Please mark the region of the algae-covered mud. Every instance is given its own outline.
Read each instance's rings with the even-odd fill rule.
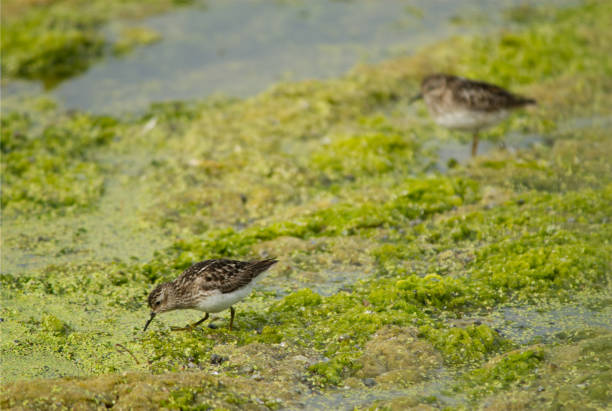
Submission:
[[[83,72],[93,63],[110,54],[122,54],[139,45],[151,44],[159,39],[155,32],[138,26],[126,27],[117,39],[109,39],[104,32],[104,25],[111,19],[123,18],[130,19],[158,13],[178,5],[191,3],[191,0],[155,0],[144,3],[132,0],[125,1],[43,0],[37,1],[7,0],[2,3],[2,64],[3,82],[7,79],[21,79],[42,80],[47,87],[51,87],[65,79]]]
[[[607,409],[612,405],[612,140],[610,133],[612,97],[611,2],[591,0],[565,7],[511,8],[504,15],[510,28],[493,34],[449,38],[410,55],[356,68],[339,78],[280,83],[256,96],[244,99],[221,98],[154,104],[144,114],[100,115],[65,108],[47,97],[16,99],[2,112],[2,304],[0,309],[1,407],[20,409],[75,408],[262,409]],[[173,278],[193,262],[213,257],[258,258],[276,255],[280,261],[248,298],[236,306],[235,330],[227,331],[228,313],[213,315],[212,325],[187,332],[172,332],[169,327],[200,319],[200,312],[181,311],[160,315],[145,334],[141,331],[148,316],[146,297],[154,285]],[[489,143],[476,159],[468,159],[468,137],[435,127],[422,103],[410,104],[421,78],[434,70],[488,80],[537,99],[538,105],[517,113],[487,134]]]

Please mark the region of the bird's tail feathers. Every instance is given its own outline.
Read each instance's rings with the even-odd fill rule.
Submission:
[[[520,96],[517,102],[520,106],[533,105],[537,105],[537,101],[536,100],[531,98],[525,97]]]
[[[266,259],[252,262],[251,269],[252,269],[254,274],[253,277],[255,277],[265,271],[273,265],[277,263],[278,261],[275,257],[271,257]]]

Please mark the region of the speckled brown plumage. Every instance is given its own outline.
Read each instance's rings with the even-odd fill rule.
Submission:
[[[505,109],[510,109],[522,107],[526,105],[537,103],[533,99],[514,94],[498,86],[484,82],[446,74],[434,74],[426,77],[422,80],[421,87],[421,91],[424,98],[430,97],[433,104],[439,106],[443,109],[450,106],[457,107],[462,107],[470,110],[490,112]]]
[[[277,262],[273,257],[265,260],[255,261],[243,261],[224,259],[211,259],[193,264],[174,280],[157,286],[148,296],[148,304],[151,309],[151,317],[145,326],[145,330],[156,314],[177,309],[196,309],[206,312],[205,318],[190,326],[180,329],[190,329],[199,324],[207,318],[209,312],[217,312],[229,308],[231,312],[230,330],[232,325],[235,311],[231,305],[248,295],[257,277]]]
[[[256,277],[278,261],[275,259],[269,259],[258,261],[243,261],[224,259],[211,259],[200,262],[194,264],[188,268],[177,278],[173,282],[177,288],[183,288],[187,287],[192,288],[197,287],[200,291],[218,290],[225,294],[233,291],[248,284]]]
[[[424,99],[430,113],[437,123],[448,128],[472,132],[474,136],[472,147],[472,155],[476,154],[478,142],[478,132],[498,123],[508,115],[510,111],[527,105],[537,103],[533,99],[514,94],[498,86],[484,82],[446,74],[434,74],[426,77],[422,80],[420,97]]]

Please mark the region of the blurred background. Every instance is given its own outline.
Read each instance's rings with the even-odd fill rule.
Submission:
[[[214,94],[243,97],[259,92],[276,82],[338,76],[360,63],[371,63],[408,54],[444,38],[458,34],[479,33],[513,27],[526,16],[520,16],[521,7],[527,15],[533,11],[525,0],[435,0],[342,1],[337,0],[301,1],[235,0],[195,0],[178,3],[179,7],[159,14],[146,7],[106,12],[108,16],[102,23],[93,24],[88,21],[105,15],[94,2],[90,5],[73,2],[78,9],[56,11],[58,17],[64,17],[76,26],[89,23],[103,45],[98,52],[105,59],[93,58],[83,66],[83,70],[68,71],[58,78],[52,78],[53,69],[39,74],[52,96],[68,108],[86,110],[98,113],[115,113],[143,110],[152,102],[201,98]],[[2,84],[3,95],[33,95],[44,91],[44,84],[5,79]],[[30,65],[43,64],[58,44],[39,38],[29,47],[49,48],[37,51],[39,62],[26,61]],[[549,0],[538,4],[570,4],[569,0]],[[67,47],[67,53],[82,47],[78,45]],[[122,17],[145,14],[136,20]],[[52,17],[44,20],[43,24],[53,25]],[[509,9],[516,15],[509,16]],[[41,32],[40,37],[50,36]]]

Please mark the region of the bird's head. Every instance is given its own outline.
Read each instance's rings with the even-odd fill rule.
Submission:
[[[425,96],[432,93],[435,93],[442,90],[446,87],[449,76],[444,74],[433,74],[427,76],[422,80],[421,85],[421,95]]]
[[[172,291],[172,287],[170,283],[165,283],[157,286],[148,296],[148,304],[151,311],[151,315],[145,326],[145,331],[153,319],[157,314],[170,311],[176,308],[176,300]]]
[[[152,312],[155,312],[156,314],[172,310],[174,305],[174,301],[173,294],[171,291],[172,287],[171,287],[170,283],[159,284],[149,295],[148,298],[148,304]]]
[[[445,87],[447,82],[448,76],[443,74],[432,74],[434,75],[429,75],[424,78],[423,79],[420,86],[420,92],[409,100],[410,105],[418,100],[425,98],[426,100],[433,95],[438,95],[443,93]]]

